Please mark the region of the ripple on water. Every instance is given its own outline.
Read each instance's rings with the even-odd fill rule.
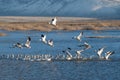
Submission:
[[[5,32],[10,35],[0,37],[1,44],[0,47],[0,54],[6,54],[4,55],[11,54],[26,54],[24,55],[31,54],[46,54],[51,53],[49,54],[56,55],[57,53],[64,54],[61,52],[69,47],[73,48],[72,49],[72,53],[74,56],[75,51],[73,50],[77,50],[81,49],[77,47],[77,45],[82,43],[85,41],[86,41],[93,46],[93,48],[84,52],[83,55],[83,56],[87,57],[91,55],[97,56],[95,55],[97,54],[93,51],[105,46],[107,46],[104,52],[102,53],[104,53],[109,50],[115,50],[115,54],[110,57],[112,59],[119,58],[120,56],[119,51],[120,45],[119,38],[114,38],[114,36],[119,36],[118,34],[120,34],[120,31],[101,31],[97,33],[93,31],[82,31],[84,32],[83,41],[81,43],[75,40],[71,39],[72,36],[75,36],[79,32],[81,31],[57,31],[49,32],[29,31],[29,35],[27,32],[23,32],[17,31],[19,32]],[[120,76],[119,70],[120,72],[120,62],[118,61],[59,61],[49,62],[45,61],[41,62],[34,62],[28,61],[12,60],[0,59],[0,80],[118,80],[120,79],[119,74]],[[26,36],[29,36],[27,35],[31,36],[32,40],[31,46],[33,47],[30,49],[26,49],[10,48],[11,45],[17,41],[23,43],[26,41]],[[49,39],[53,38],[56,47],[52,48],[39,42],[39,39],[41,34],[47,34]],[[112,38],[99,38],[101,39],[93,38],[87,38],[84,36],[92,36],[113,36]],[[54,39],[53,37],[54,35]]]

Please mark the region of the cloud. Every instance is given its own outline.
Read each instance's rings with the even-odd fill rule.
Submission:
[[[119,6],[120,4],[120,0],[100,0],[100,5],[104,6],[105,7],[110,7]]]
[[[92,9],[92,11],[95,11],[100,9],[101,8],[103,7],[99,5],[98,6],[94,6]]]
[[[92,9],[92,11],[96,11],[102,8],[109,7],[115,7],[120,6],[120,0],[97,0],[95,3],[95,4]]]

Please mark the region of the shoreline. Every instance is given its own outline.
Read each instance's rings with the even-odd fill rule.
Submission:
[[[0,15],[0,30],[6,30],[10,31],[21,30],[32,30],[45,31],[60,30],[120,30],[120,20],[101,20],[92,18],[88,18],[72,17],[57,17],[58,22],[57,23],[57,27],[50,25],[47,23],[54,17],[21,17],[7,16],[3,16],[1,17]]]

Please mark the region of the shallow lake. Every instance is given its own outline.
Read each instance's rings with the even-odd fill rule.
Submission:
[[[94,31],[90,30],[74,31],[54,31],[50,32],[30,31],[5,31],[1,30],[0,32],[3,32],[7,34],[7,36],[0,37],[0,55],[19,54],[29,55],[44,54],[50,54],[54,56],[57,54],[64,54],[62,51],[67,49],[68,47],[71,48],[71,53],[74,57],[75,55],[75,51],[78,50],[82,49],[82,47],[77,47],[80,45],[84,43],[85,42],[89,43],[92,47],[92,48],[85,50],[82,54],[82,56],[87,57],[88,57],[92,56],[97,57],[97,53],[95,51],[102,47],[106,47],[105,48],[103,52],[103,56],[107,51],[115,51],[115,54],[111,55],[110,58],[112,60],[100,61],[64,61],[46,62],[48,61],[38,62],[24,61],[14,60],[0,59],[0,80],[118,80],[120,79],[119,75],[120,75],[120,49],[120,31],[118,30],[112,30]],[[30,36],[32,40],[31,41],[31,47],[30,49],[26,48],[21,49],[17,48],[12,48],[12,45],[17,42],[24,43],[26,42],[27,36]],[[54,47],[51,47],[47,45],[42,43],[40,40],[41,34],[43,34],[47,35],[47,39],[53,39],[54,43]],[[71,38],[74,36],[79,35],[80,32],[83,32],[82,41],[78,41],[74,39]]]

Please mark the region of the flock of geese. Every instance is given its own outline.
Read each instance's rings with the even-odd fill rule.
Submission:
[[[14,54],[0,55],[0,59],[9,59],[16,60],[31,61],[74,61],[72,60],[79,61],[84,61],[99,60],[111,60],[109,59],[110,55],[111,55],[115,53],[114,51],[108,51],[103,55],[105,56],[102,56],[103,50],[104,52],[105,47],[103,47],[97,50],[96,53],[96,55],[99,57],[91,57],[91,56],[88,58],[86,58],[81,55],[83,51],[87,50],[91,48],[92,48],[90,44],[86,42],[85,41],[83,45],[79,45],[79,47],[85,47],[80,50],[77,50],[74,57],[73,55],[72,55],[70,51],[71,51],[71,48],[66,48],[68,49],[61,51],[65,54],[57,54],[54,56],[50,54],[44,54],[30,55],[26,54],[28,55],[22,54]],[[25,43],[24,44],[22,43],[18,43],[20,42],[13,44],[12,48],[19,48],[21,49],[25,47],[26,48],[31,48],[31,38],[29,35]],[[54,47],[54,41],[52,39],[48,40],[46,39],[46,35],[42,34],[41,35],[40,41],[43,43],[48,45],[49,46]],[[79,41],[80,43],[82,40],[83,32],[80,32],[79,35],[72,37],[72,39],[75,39]],[[57,22],[56,16],[55,18],[51,20],[52,21],[48,23],[51,24],[55,26],[56,26],[56,20]]]

